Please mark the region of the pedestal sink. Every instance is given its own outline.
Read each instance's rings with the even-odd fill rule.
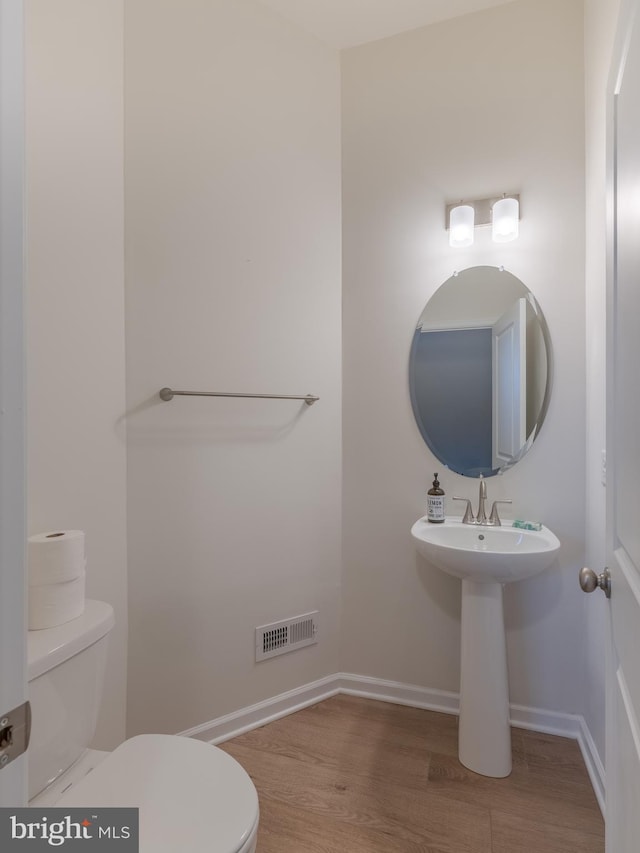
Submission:
[[[507,777],[512,769],[507,665],[503,607],[503,584],[525,579],[541,572],[551,565],[560,546],[558,538],[545,526],[539,531],[517,529],[506,525],[495,527],[465,524],[459,519],[447,519],[444,523],[434,524],[421,517],[412,527],[411,533],[420,554],[445,572],[462,579],[461,664],[459,741],[459,760],[468,768],[484,776]]]

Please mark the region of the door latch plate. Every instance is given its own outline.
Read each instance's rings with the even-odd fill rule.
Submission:
[[[31,710],[30,705],[28,701],[11,711],[0,716],[0,770],[5,767],[25,752],[29,745],[31,729]]]

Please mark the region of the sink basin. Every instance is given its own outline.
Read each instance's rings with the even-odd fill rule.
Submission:
[[[560,547],[560,542],[551,530],[543,526],[540,531],[530,531],[506,526],[490,527],[462,524],[461,519],[446,519],[444,523],[432,524],[422,517],[412,526],[411,533],[419,553],[444,571],[459,578],[483,582],[507,583],[531,577],[549,567]]]
[[[490,527],[463,524],[461,519],[446,519],[444,523],[434,524],[421,517],[412,527],[411,535],[420,554],[444,572],[462,578],[460,704],[458,744],[460,762],[475,773],[498,778],[508,776],[512,768],[507,657],[503,605],[503,584],[525,579],[543,571],[551,565],[560,547],[558,538],[546,527],[537,532],[508,526]]]

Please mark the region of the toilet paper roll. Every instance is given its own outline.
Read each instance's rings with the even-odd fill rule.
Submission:
[[[39,630],[58,626],[83,614],[85,603],[85,576],[84,571],[81,576],[70,581],[29,587],[28,604],[28,630]]]
[[[28,582],[30,586],[66,582],[80,577],[85,572],[85,533],[80,530],[64,530],[37,534],[28,538]]]

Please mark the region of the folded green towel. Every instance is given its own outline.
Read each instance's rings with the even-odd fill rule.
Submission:
[[[521,529],[539,531],[542,529],[542,524],[537,521],[513,520],[512,527]]]

